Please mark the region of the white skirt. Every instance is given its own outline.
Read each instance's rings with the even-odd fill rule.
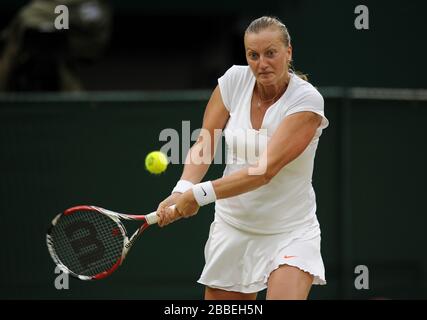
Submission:
[[[320,250],[320,244],[321,240],[319,224],[315,215],[306,228],[287,233],[269,235],[252,233],[240,230],[228,224],[216,214],[214,221],[211,225],[208,240],[205,246],[205,266],[198,282],[212,288],[245,293],[251,293],[258,292],[266,288],[268,279],[272,272],[284,264],[294,266],[313,275],[313,284],[326,285],[324,266]]]

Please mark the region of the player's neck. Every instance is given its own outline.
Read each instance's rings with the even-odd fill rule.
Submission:
[[[286,90],[288,86],[290,78],[290,76],[287,72],[283,79],[274,84],[268,85],[262,85],[261,83],[257,83],[256,88],[258,96],[261,101],[272,101],[276,99],[282,95]]]

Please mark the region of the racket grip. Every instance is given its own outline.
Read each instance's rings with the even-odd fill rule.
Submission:
[[[156,211],[153,212],[149,214],[145,215],[145,218],[147,222],[149,225],[156,224],[158,221],[158,217]],[[173,205],[168,208],[174,209],[175,207],[175,205]]]

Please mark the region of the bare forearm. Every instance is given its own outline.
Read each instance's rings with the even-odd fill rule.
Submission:
[[[191,182],[195,184],[200,182],[206,174],[209,168],[210,164],[200,164],[188,163],[186,164],[185,164],[183,172],[181,178],[182,180],[186,180]]]
[[[186,157],[184,169],[182,174],[181,179],[190,181],[194,183],[199,183],[203,178],[206,174],[211,164],[217,149],[219,140],[221,139],[222,130],[215,129],[213,132],[205,129],[202,129],[198,138],[194,145],[190,149]]]
[[[212,182],[215,192],[217,199],[221,199],[231,197],[254,190],[269,182],[264,175],[255,175],[249,174],[249,168],[244,168],[224,177],[223,177]]]
[[[213,158],[213,155],[207,154],[201,154],[203,149],[202,148],[203,146],[201,142],[196,142],[190,149],[186,157],[185,163],[181,179],[193,182],[195,184],[200,182],[206,174],[209,168]]]

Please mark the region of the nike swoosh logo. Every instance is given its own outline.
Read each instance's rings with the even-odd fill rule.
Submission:
[[[204,196],[208,195],[207,194],[205,190],[204,190],[202,186],[201,188],[204,193],[203,197]]]
[[[293,258],[297,256],[291,256],[285,255],[284,258],[287,259]]]

